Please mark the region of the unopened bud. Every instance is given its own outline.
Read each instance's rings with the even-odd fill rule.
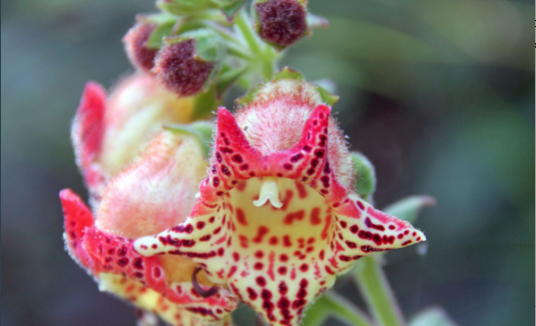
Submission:
[[[258,31],[261,38],[268,42],[281,46],[287,46],[293,43],[306,34],[308,29],[306,18],[307,14],[305,6],[297,0],[270,0],[263,2],[256,2],[255,7],[258,17]]]
[[[354,183],[355,190],[359,195],[368,200],[375,190],[376,186],[376,178],[374,166],[372,164],[365,156],[360,153],[354,152],[350,154],[353,162],[355,174],[355,185]]]
[[[186,33],[179,37],[165,39],[166,46],[158,53],[153,71],[161,82],[170,90],[183,97],[195,95],[201,91],[205,84],[219,67],[218,63],[223,55],[223,48],[219,38],[214,32],[206,30],[200,30]]]
[[[150,71],[154,66],[154,62],[158,49],[154,49],[147,47],[147,41],[157,26],[156,24],[148,23],[138,23],[128,31],[128,33],[124,36],[123,41],[127,55],[130,61],[137,69],[141,70]]]

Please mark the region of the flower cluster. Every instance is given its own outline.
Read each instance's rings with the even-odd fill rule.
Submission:
[[[96,83],[87,84],[73,124],[72,135],[77,161],[89,190],[91,210],[69,189],[60,192],[64,213],[65,241],[70,255],[97,280],[100,289],[114,294],[174,325],[231,325],[230,314],[241,301],[252,307],[271,325],[297,325],[306,307],[334,284],[337,276],[348,271],[358,259],[371,253],[405,247],[425,240],[425,236],[409,224],[373,208],[356,188],[355,161],[330,110],[337,98],[320,87],[305,81],[299,73],[286,68],[239,99],[234,114],[222,107],[218,109],[216,123],[204,120],[217,105],[221,85],[248,75],[232,74],[233,69],[219,75],[226,51],[214,30],[198,29],[185,31],[179,36],[167,37],[161,32],[171,20],[174,31],[192,22],[176,26],[181,17],[167,16],[149,24],[150,18],[143,18],[124,38],[126,50],[137,72],[121,81],[110,95]],[[272,43],[288,45],[307,32],[305,3],[291,0],[268,0],[255,3],[260,23],[259,35]],[[242,1],[165,1],[158,3],[172,13],[194,12],[198,15],[211,13],[216,7],[232,18]],[[159,52],[148,46],[154,35],[165,39]]]

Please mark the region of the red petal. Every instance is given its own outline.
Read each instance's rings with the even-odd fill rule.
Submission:
[[[74,145],[77,162],[81,169],[88,187],[92,188],[102,181],[102,176],[100,172],[92,167],[101,150],[102,140],[105,128],[104,123],[104,118],[107,94],[105,89],[100,85],[94,82],[88,82],[85,87],[72,127],[72,137]]]

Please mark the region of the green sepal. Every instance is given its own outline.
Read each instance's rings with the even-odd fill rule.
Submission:
[[[323,102],[330,106],[332,106],[339,100],[339,96],[333,94],[328,91],[322,87],[321,86],[317,86],[316,89],[320,96]]]
[[[214,7],[211,0],[158,0],[156,4],[158,8],[160,8],[172,14],[177,15],[185,16],[203,11],[210,9]]]
[[[325,321],[331,316],[348,325],[359,326],[372,326],[372,324],[365,315],[365,314],[355,307],[355,305],[333,291],[331,291],[317,299],[306,312],[301,324],[303,326],[318,326],[323,325]]]
[[[216,93],[216,99],[220,99],[225,91],[239,78],[244,74],[247,69],[247,66],[238,67],[234,67],[224,64],[219,75],[215,80],[214,85]]]
[[[228,22],[232,22],[236,14],[244,4],[247,0],[213,0],[213,2],[217,4],[224,15],[228,21]]]
[[[195,53],[196,57],[204,61],[210,62],[213,61],[221,61],[225,55],[226,51],[225,43],[219,35],[211,29],[205,28],[199,28],[201,29],[190,30],[178,36],[164,38],[164,41],[168,44],[172,44],[189,40],[195,40]]]
[[[456,326],[455,322],[451,320],[443,309],[439,307],[431,307],[433,308],[428,308],[421,311],[415,316],[411,320],[408,324],[410,326]]]
[[[299,72],[287,66],[286,66],[274,75],[273,80],[273,81],[277,81],[287,79],[303,81],[304,79],[303,75]]]
[[[147,23],[160,24],[166,23],[171,21],[176,22],[179,17],[176,16],[166,12],[158,12],[160,13],[144,14],[140,14],[136,15],[136,21],[139,22]]]
[[[215,126],[214,122],[204,121],[198,121],[193,123],[187,124],[168,124],[164,125],[164,129],[177,133],[192,135],[196,137],[199,141],[205,158],[209,157],[211,147],[212,137]]]
[[[309,13],[307,13],[306,20],[309,29],[321,27],[321,28],[325,28],[329,27],[329,23],[327,19],[323,17]]]
[[[168,21],[158,25],[154,30],[147,41],[146,46],[146,47],[154,49],[158,49],[161,47],[163,38],[165,37],[169,37],[171,35],[174,25],[175,27],[176,21]]]
[[[360,153],[356,152],[351,152],[350,155],[353,162],[354,169],[355,175],[355,182],[354,184],[355,190],[362,198],[366,199],[374,193],[376,186],[376,179],[374,166],[372,164],[365,156]]]
[[[216,97],[216,93],[213,87],[211,87],[206,90],[201,92],[195,96],[194,107],[192,117],[193,121],[194,120],[204,119],[210,116],[211,113],[216,110],[221,103]]]
[[[403,220],[413,223],[415,222],[421,209],[427,206],[433,206],[436,204],[436,200],[432,197],[428,196],[412,196],[403,199],[392,204],[384,208],[383,211],[391,215]]]

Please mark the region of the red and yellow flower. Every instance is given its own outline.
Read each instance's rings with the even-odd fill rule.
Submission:
[[[325,91],[303,80],[295,73],[286,69],[271,82],[261,86],[248,96],[238,101],[239,107],[235,116],[224,108],[219,108],[213,152],[207,175],[199,186],[199,192],[192,210],[181,214],[188,215],[183,222],[155,235],[143,237],[134,242],[135,251],[149,258],[164,254],[188,258],[202,266],[209,280],[217,284],[226,285],[243,301],[260,313],[272,325],[298,325],[303,312],[309,303],[334,284],[337,275],[347,272],[356,260],[371,253],[405,247],[425,240],[424,234],[407,223],[377,210],[357,195],[353,189],[353,168],[347,145],[331,113],[331,99]]]

